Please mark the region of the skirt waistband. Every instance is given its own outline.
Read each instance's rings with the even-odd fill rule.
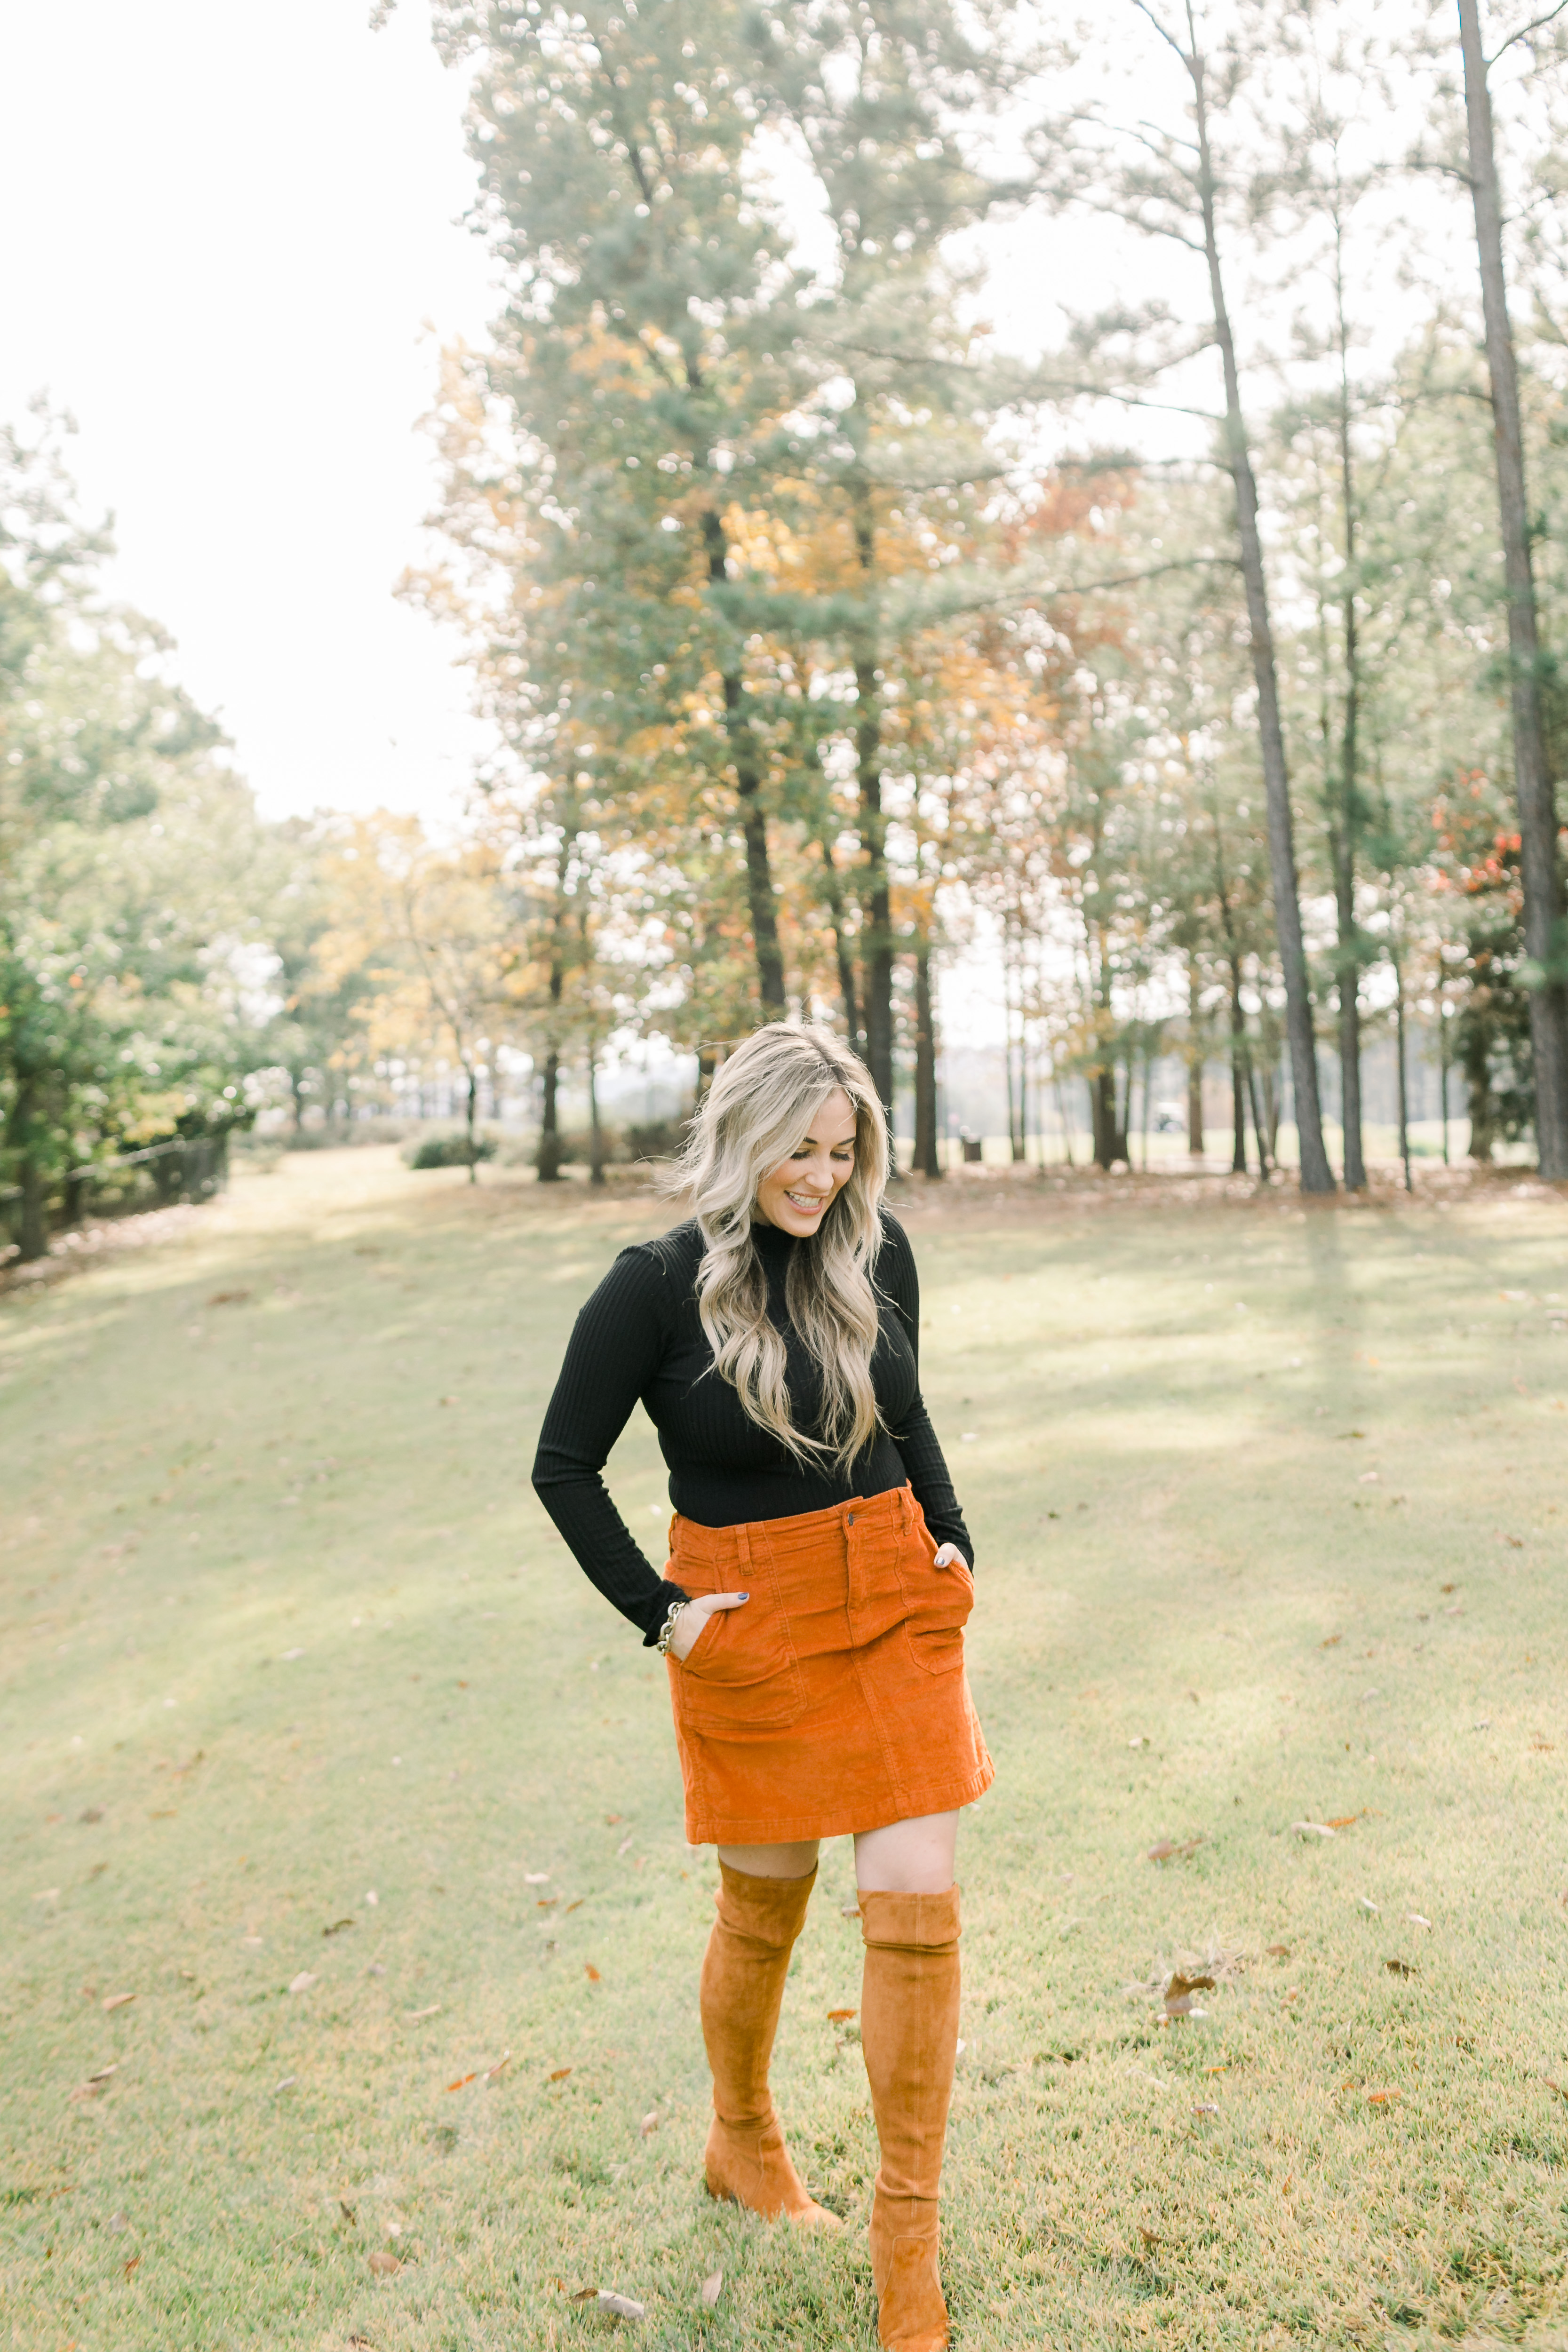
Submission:
[[[677,1513],[671,1521],[669,1534],[670,1557],[677,1569],[682,1560],[710,1569],[746,1568],[758,1552],[776,1565],[821,1551],[825,1541],[848,1542],[850,1529],[866,1538],[887,1532],[902,1537],[917,1524],[920,1510],[909,1484],[871,1497],[850,1497],[844,1503],[808,1513],[719,1528],[705,1527]]]

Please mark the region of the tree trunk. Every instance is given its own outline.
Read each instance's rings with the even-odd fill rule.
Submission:
[[[476,1185],[478,1181],[478,1168],[476,1127],[478,1097],[478,1072],[476,1065],[469,1065],[468,1071],[468,1082],[466,1106],[466,1143],[469,1185]]]
[[[916,1008],[915,1100],[913,1161],[915,1169],[929,1180],[936,1180],[942,1174],[938,1140],[936,1056],[929,940],[920,940],[915,958]]]
[[[24,1263],[42,1259],[47,1254],[47,1238],[45,1184],[42,1171],[33,1150],[25,1150],[19,1171],[21,1198],[17,1238],[19,1256]]]
[[[1513,760],[1520,827],[1526,951],[1542,979],[1531,992],[1530,1010],[1536,1099],[1536,1131],[1541,1174],[1553,1181],[1568,1178],[1568,994],[1558,969],[1563,949],[1563,898],[1554,784],[1549,771],[1541,703],[1541,661],[1514,345],[1508,309],[1491,104],[1477,0],[1458,0],[1463,56],[1471,184],[1490,384],[1500,516],[1508,603]]]
[[[1350,337],[1343,299],[1342,255],[1336,220],[1335,278],[1340,381],[1338,422],[1342,497],[1344,513],[1343,652],[1346,677],[1341,742],[1339,805],[1331,830],[1337,919],[1336,973],[1342,1090],[1343,1183],[1349,1191],[1365,1190],[1361,1077],[1360,942],[1355,907],[1355,849],[1360,831],[1359,761],[1360,655],[1355,574],[1357,540],[1348,358]]]
[[[1115,1066],[1109,1063],[1093,1073],[1090,1082],[1090,1099],[1094,1162],[1109,1173],[1119,1159],[1126,1159],[1125,1135],[1119,1127]]]
[[[591,1044],[587,1060],[587,1081],[590,1130],[590,1184],[602,1188],[605,1183],[604,1139],[598,1104],[596,1078],[596,1046]]]
[[[1393,957],[1395,988],[1397,1077],[1397,1101],[1399,1151],[1403,1166],[1405,1188],[1408,1194],[1413,1192],[1408,1128],[1407,1066],[1406,1045],[1406,1009],[1400,959],[1396,950]]]
[[[845,919],[846,910],[844,891],[830,840],[819,836],[818,845],[824,866],[825,897],[832,923],[837,971],[847,1040],[853,1051],[863,1055],[864,1045],[861,1034],[854,953]]]
[[[747,710],[744,681],[738,668],[725,665],[721,671],[726,730],[741,808],[746,862],[748,904],[762,1006],[765,1019],[782,1018],[786,1009],[784,965],[778,933],[776,899],[772,880],[765,812],[761,802],[762,768],[755,734]],[[710,583],[727,580],[728,542],[721,517],[710,508],[702,518]]]
[[[861,629],[854,654],[858,711],[855,736],[864,869],[862,969],[865,996],[866,1061],[890,1125],[893,1114],[893,1030],[892,1009],[893,939],[882,801],[880,699],[873,636],[868,627]],[[872,597],[875,558],[874,526],[868,485],[863,477],[857,481],[854,496],[854,530],[864,598]]]
[[[1205,1056],[1203,1052],[1198,977],[1195,961],[1189,959],[1187,971],[1188,1027],[1187,1064],[1187,1144],[1189,1158],[1201,1159],[1205,1152],[1204,1117],[1204,1082]]]
[[[1241,403],[1234,339],[1225,296],[1217,240],[1213,163],[1209,142],[1205,61],[1195,51],[1187,61],[1194,89],[1201,200],[1215,339],[1221,355],[1226,393],[1227,458],[1235,489],[1239,547],[1258,700],[1258,719],[1266,797],[1272,889],[1287,1002],[1287,1030],[1294,1082],[1302,1192],[1330,1194],[1337,1188],[1323,1145],[1310,999],[1300,915],[1292,817],[1258,509],[1258,495]]]
[[[1487,1023],[1472,1020],[1468,1024],[1461,1061],[1467,1087],[1469,1127],[1468,1155],[1477,1164],[1487,1165],[1492,1160],[1493,1128],[1489,1065],[1490,1038]]]
[[[1062,1136],[1064,1157],[1067,1165],[1070,1170],[1076,1166],[1072,1144],[1072,1136],[1066,1102],[1059,1076],[1053,1079],[1053,1087]]]
[[[1247,1130],[1244,1065],[1245,1057],[1244,1014],[1240,1001],[1238,980],[1233,977],[1230,1020],[1230,1059],[1233,1103],[1233,1173],[1246,1174],[1247,1171],[1246,1139]]]
[[[554,1182],[562,1180],[562,1146],[558,1124],[558,1100],[560,1057],[556,1048],[552,1045],[547,1052],[543,1066],[541,1131],[536,1164],[539,1182]]]

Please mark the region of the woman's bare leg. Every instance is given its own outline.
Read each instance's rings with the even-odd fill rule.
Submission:
[[[809,1876],[817,1865],[819,1841],[812,1840],[785,1843],[718,1847],[719,1859],[726,1867],[752,1876],[783,1879],[795,1879]]]
[[[856,1835],[855,1843],[857,1881],[860,1891],[904,1894],[940,1894],[952,1887],[959,1812],[955,1811],[908,1820]]]

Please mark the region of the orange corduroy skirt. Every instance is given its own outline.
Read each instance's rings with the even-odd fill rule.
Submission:
[[[690,1843],[782,1843],[865,1830],[961,1807],[982,1794],[994,1777],[963,1670],[963,1628],[973,1606],[974,1584],[966,1567],[935,1568],[936,1543],[909,1487],[804,1515],[714,1530],[676,1516],[667,1575],[694,1598],[719,1591],[749,1591],[745,1607],[712,1614],[687,1660],[668,1659]]]

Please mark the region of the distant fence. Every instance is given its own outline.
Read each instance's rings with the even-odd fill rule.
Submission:
[[[88,1164],[69,1171],[47,1203],[49,1225],[55,1229],[76,1227],[89,1217],[119,1217],[178,1202],[208,1201],[226,1187],[228,1171],[228,1135],[176,1139],[110,1160]],[[18,1242],[22,1196],[19,1187],[0,1190],[0,1233]]]

